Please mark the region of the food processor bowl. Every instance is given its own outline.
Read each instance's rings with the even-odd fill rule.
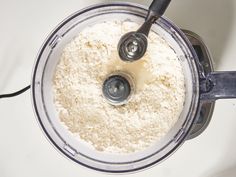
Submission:
[[[200,83],[204,75],[201,71],[201,67],[199,65],[197,56],[189,41],[182,31],[166,18],[162,17],[153,25],[151,30],[164,38],[176,53],[182,65],[185,78],[185,100],[182,112],[178,120],[170,131],[159,141],[142,151],[125,154],[117,154],[100,152],[75,139],[63,126],[60,121],[54,104],[52,82],[54,72],[63,50],[66,44],[70,42],[83,29],[88,26],[108,20],[117,19],[123,21],[132,21],[140,25],[143,23],[147,14],[147,8],[140,5],[129,3],[107,3],[93,6],[86,8],[75,13],[66,19],[54,29],[52,33],[47,38],[39,52],[34,68],[32,78],[32,97],[33,107],[39,123],[50,142],[61,152],[66,156],[75,162],[84,166],[100,171],[114,173],[120,173],[136,171],[149,167],[161,161],[166,158],[176,150],[185,140],[197,116],[201,97],[200,93],[201,85]]]

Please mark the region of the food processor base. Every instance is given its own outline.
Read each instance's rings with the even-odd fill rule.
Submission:
[[[198,56],[200,64],[204,67],[203,68],[204,72],[206,75],[214,70],[213,68],[212,59],[208,49],[204,43],[200,36],[195,33],[194,32],[182,29],[182,30],[187,37],[191,43],[195,51]],[[213,101],[214,102],[209,102],[201,104],[199,108],[199,112],[198,117],[195,122],[192,128],[191,129],[189,134],[187,138],[188,140],[196,137],[202,133],[207,127],[211,119],[213,113],[215,102]]]

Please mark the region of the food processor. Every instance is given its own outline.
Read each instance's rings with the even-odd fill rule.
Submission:
[[[199,36],[190,31],[180,29],[165,17],[160,17],[152,26],[151,30],[159,35],[166,40],[176,53],[181,63],[185,78],[185,90],[186,88],[185,100],[182,112],[178,120],[171,130],[159,141],[142,151],[126,154],[116,154],[100,152],[87,147],[84,143],[77,141],[62,125],[60,121],[53,101],[52,82],[54,72],[63,50],[66,44],[72,40],[81,30],[88,26],[111,19],[118,19],[122,21],[132,21],[140,25],[143,23],[148,12],[147,8],[138,4],[128,3],[106,3],[89,7],[79,11],[71,15],[55,28],[45,41],[39,52],[33,71],[31,86],[32,98],[33,107],[38,121],[46,136],[56,149],[70,159],[79,164],[95,170],[110,173],[127,173],[142,170],[161,162],[172,154],[187,140],[198,136],[207,126],[210,120],[214,107],[215,100],[225,98],[236,98],[236,72],[213,72],[212,60],[207,48]],[[129,79],[124,76],[117,74],[115,79],[126,80],[123,87],[128,88]],[[113,83],[114,77],[108,76],[103,88],[108,84]],[[123,102],[129,95],[121,95],[116,101],[122,98]],[[100,91],[105,95],[112,96],[105,89]],[[114,98],[110,101],[114,102]]]

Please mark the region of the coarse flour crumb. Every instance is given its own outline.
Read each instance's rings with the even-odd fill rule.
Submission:
[[[85,28],[70,42],[66,46],[57,65],[53,79],[53,84],[54,100],[60,121],[79,141],[82,140],[93,146],[96,150],[101,151],[115,153],[128,153],[143,150],[162,138],[171,129],[178,119],[183,108],[185,96],[184,76],[181,64],[176,54],[164,39],[154,32],[150,32],[148,39],[148,46],[147,51],[143,58],[138,61],[130,63],[124,62],[119,59],[117,48],[118,41],[123,34],[137,29],[139,25],[133,22],[112,20],[101,22]],[[135,86],[135,90],[127,104],[120,106],[114,106],[109,104],[103,96],[102,91],[102,86],[105,79],[112,73],[117,71],[127,73],[134,79]]]

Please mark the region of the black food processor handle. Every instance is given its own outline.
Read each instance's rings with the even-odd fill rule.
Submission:
[[[217,72],[212,72],[206,75],[206,76],[204,79],[200,80],[200,90],[201,96],[200,94],[200,99],[204,101],[214,101],[218,99],[236,98],[236,71],[219,71]]]

